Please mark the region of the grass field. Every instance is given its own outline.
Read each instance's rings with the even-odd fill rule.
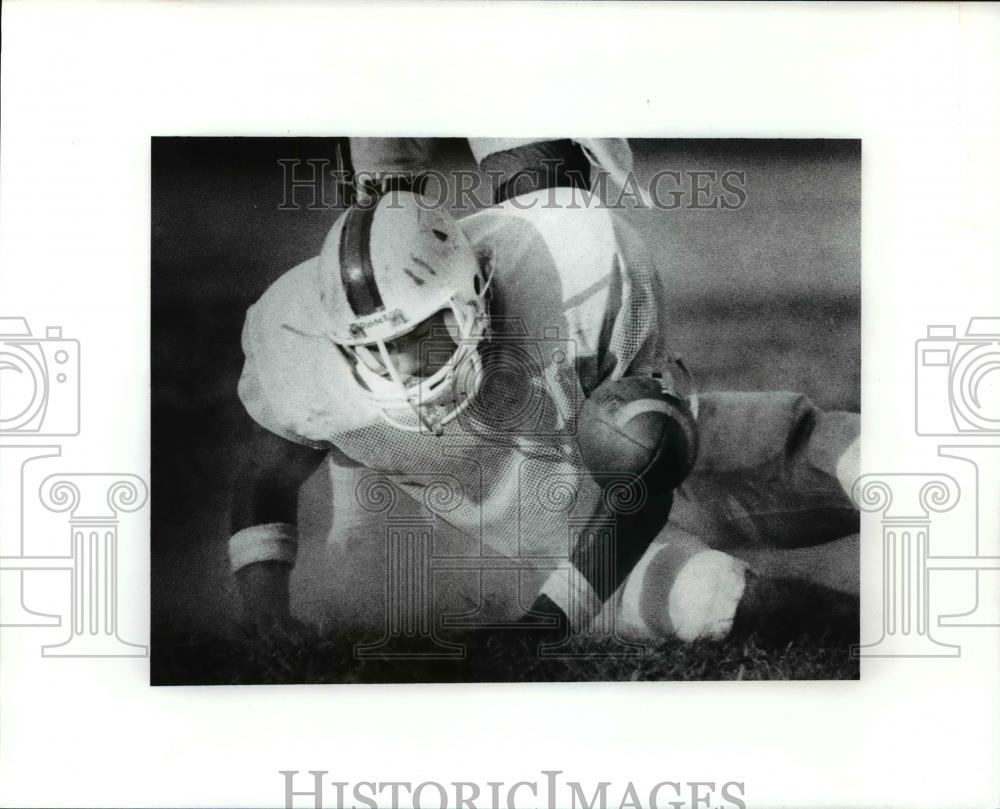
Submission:
[[[512,682],[691,680],[780,680],[859,679],[859,667],[845,646],[807,637],[779,647],[764,645],[752,638],[740,641],[685,643],[673,642],[636,654],[616,653],[600,644],[577,638],[560,651],[567,655],[553,658],[536,655],[534,645],[522,641],[481,655],[469,653],[477,647],[470,644],[463,659],[438,661],[360,660],[355,656],[355,640],[334,628],[314,628],[301,633],[280,635],[254,641],[208,634],[154,634],[154,684],[202,684],[211,685],[323,683]]]
[[[805,638],[777,648],[750,641],[692,645],[670,643],[641,657],[621,656],[577,640],[573,659],[544,661],[514,642],[456,662],[402,664],[357,660],[352,651],[357,638],[342,629],[345,606],[324,590],[322,577],[308,572],[308,561],[318,555],[328,523],[328,493],[316,479],[303,490],[303,545],[293,583],[293,609],[314,627],[293,636],[250,642],[235,628],[236,598],[226,555],[229,499],[233,474],[247,451],[248,425],[234,391],[242,362],[238,339],[245,309],[280,272],[315,253],[336,211],[278,212],[277,156],[315,156],[315,143],[270,141],[239,147],[187,140],[181,146],[154,147],[152,545],[152,683],[187,684],[489,680],[555,680],[854,679],[859,669],[842,645]],[[667,303],[670,334],[704,390],[793,390],[807,393],[821,408],[860,409],[858,157],[854,150],[813,143],[792,148],[736,142],[667,142],[637,146],[638,167],[734,168],[748,171],[748,209],[721,215],[680,210],[672,217],[643,219],[675,295]],[[757,568],[800,576],[856,593],[858,576],[857,536],[826,547],[759,554]]]

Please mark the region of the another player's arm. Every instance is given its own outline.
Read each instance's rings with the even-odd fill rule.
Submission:
[[[423,138],[349,138],[351,167],[353,178],[353,188],[357,203],[371,205],[379,194],[395,191],[411,191],[418,194],[423,193],[432,161],[433,139]]]
[[[493,188],[493,203],[498,204],[517,196],[552,187],[578,187],[589,191],[591,168],[587,155],[579,143],[569,139],[560,140],[493,138],[470,138],[469,146],[482,171],[486,173]]]
[[[230,556],[246,621],[259,630],[286,621],[290,616],[289,579],[297,548],[297,509],[299,489],[327,456],[327,450],[303,446],[256,427],[249,453],[235,480],[232,505]]]

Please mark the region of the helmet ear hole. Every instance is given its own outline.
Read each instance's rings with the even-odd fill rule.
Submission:
[[[483,282],[480,274],[476,272],[473,279],[474,291],[477,296],[482,294]]]

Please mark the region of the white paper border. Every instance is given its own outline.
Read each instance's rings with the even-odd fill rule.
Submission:
[[[921,468],[936,457],[898,414],[911,411],[913,342],[930,322],[962,324],[997,297],[1000,32],[997,8],[966,5],[776,6],[517,3],[227,3],[14,0],[3,5],[0,249],[4,305],[16,300],[18,312],[86,337],[87,387],[105,392],[106,409],[90,408],[86,434],[63,453],[71,467],[131,470],[148,476],[149,139],[150,135],[558,134],[684,137],[860,137],[863,141],[863,468]],[[281,803],[280,769],[326,769],[341,780],[522,780],[549,768],[589,781],[743,780],[749,806],[996,806],[998,795],[998,638],[970,631],[961,660],[866,660],[860,683],[699,683],[150,689],[146,660],[47,660],[11,632],[0,633],[0,801],[3,805],[260,806]],[[140,537],[122,550],[122,598],[132,605],[123,633],[144,639],[148,620],[148,555]],[[877,549],[865,541],[865,599],[878,598]]]

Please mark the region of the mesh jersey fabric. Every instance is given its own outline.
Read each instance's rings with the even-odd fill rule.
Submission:
[[[390,511],[398,488],[423,505],[432,520],[442,520],[479,544],[482,553],[524,559],[565,559],[570,549],[570,525],[591,515],[600,491],[581,463],[575,437],[577,410],[584,396],[605,379],[660,369],[666,357],[662,340],[660,285],[642,240],[619,216],[572,188],[554,188],[526,195],[458,220],[483,263],[492,265],[491,338],[485,349],[484,380],[471,405],[444,428],[443,435],[404,431],[390,425],[351,380],[351,367],[326,336],[325,314],[317,292],[317,259],[308,260],[280,277],[248,311],[242,335],[245,363],[238,393],[249,414],[265,428],[288,439],[316,447],[334,447],[374,473],[362,476],[353,495],[360,511],[383,516]]]

